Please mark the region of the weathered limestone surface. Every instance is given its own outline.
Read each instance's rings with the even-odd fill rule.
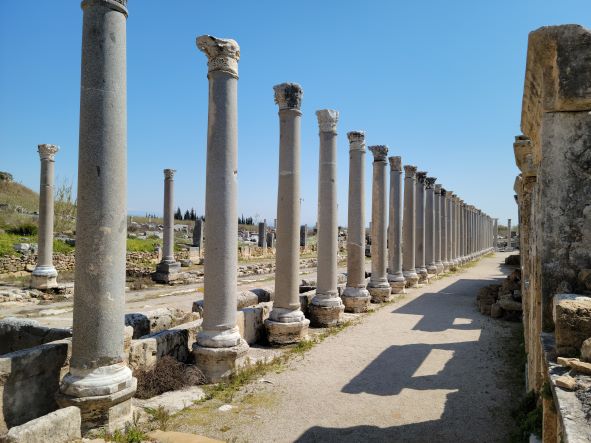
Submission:
[[[280,129],[278,202],[277,206],[278,226],[277,234],[275,296],[273,309],[265,323],[267,328],[270,343],[279,345],[298,342],[306,337],[309,323],[300,308],[299,295],[299,262],[300,242],[299,233],[300,211],[300,137],[302,88],[296,83],[285,83],[274,86],[275,101],[279,108]]]
[[[338,111],[325,109],[316,112],[319,124],[320,138],[318,191],[318,223],[317,246],[318,250],[317,283],[316,294],[310,307],[311,320],[314,325],[327,327],[335,325],[340,322],[345,308],[342,302],[337,289],[338,238],[337,193],[336,182],[337,178],[336,163],[337,155],[336,130],[338,119]]]
[[[366,288],[365,273],[365,189],[364,183],[365,163],[365,133],[361,131],[352,131],[347,134],[350,146],[349,153],[349,178],[347,255],[347,282],[342,297],[346,312],[363,312],[367,311],[371,296]]]
[[[11,317],[0,320],[0,355],[17,351],[29,348],[54,341],[71,337],[72,334],[70,329],[50,328],[42,326],[35,320]]]
[[[390,285],[392,294],[404,293],[406,283],[402,269],[402,213],[403,209],[402,188],[402,162],[401,157],[397,156],[389,156],[390,170],[390,196],[388,240],[389,268],[388,281]]]
[[[81,438],[81,417],[80,410],[76,407],[71,406],[58,410],[37,418],[21,425],[11,428],[5,437],[0,437],[1,443],[67,443]]]
[[[574,294],[558,294],[554,296],[553,305],[553,318],[555,326],[555,331],[556,351],[558,355],[568,357],[577,356],[584,341],[591,337],[591,297],[582,296]]]
[[[59,146],[48,144],[42,144],[37,146],[41,162],[41,171],[39,201],[38,261],[31,277],[31,286],[36,289],[48,289],[57,287],[57,272],[52,262],[53,248],[54,204],[54,169],[55,155],[59,150]]]
[[[6,354],[0,357],[0,435],[13,426],[17,426],[42,416],[59,408],[54,396],[59,389],[59,383],[69,363],[71,348],[71,341],[66,339]]]
[[[387,206],[388,200],[386,171],[388,147],[383,145],[375,145],[368,148],[374,156],[373,167],[372,196],[372,221],[371,244],[371,257],[372,261],[371,272],[371,276],[367,287],[373,302],[386,302],[392,299],[390,286],[387,276]]]
[[[237,213],[237,101],[238,63],[240,56],[240,49],[236,41],[204,35],[197,38],[197,47],[208,56],[209,91],[205,214],[207,222],[205,226],[205,237],[208,243],[207,256],[204,265],[204,316],[201,330],[193,347],[193,353],[196,363],[210,382],[218,382],[219,377],[229,375],[237,366],[237,362],[245,357],[248,346],[241,337],[236,325],[237,245],[238,218]]]

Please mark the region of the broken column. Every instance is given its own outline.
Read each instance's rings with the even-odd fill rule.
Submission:
[[[371,296],[366,288],[365,269],[365,190],[364,182],[365,166],[365,134],[361,131],[352,131],[346,134],[350,143],[349,156],[349,181],[347,235],[347,282],[342,297],[346,312],[363,312],[367,311]]]
[[[50,144],[39,144],[38,148],[41,164],[39,203],[38,253],[36,266],[32,273],[31,284],[32,288],[44,290],[57,287],[57,272],[53,264],[53,239],[54,217],[54,169],[55,155],[59,150],[58,146]]]
[[[248,344],[241,338],[237,325],[237,238],[238,226],[237,203],[237,109],[238,63],[240,56],[240,49],[236,41],[204,35],[197,38],[197,46],[208,58],[208,72],[209,88],[205,215],[207,222],[205,226],[205,236],[208,242],[207,256],[204,263],[204,314],[202,328],[193,347],[193,354],[196,364],[209,382],[216,382],[231,375],[242,363],[248,350]]]
[[[428,281],[428,274],[425,262],[425,181],[427,173],[423,171],[419,171],[416,175],[416,189],[415,214],[416,218],[415,227],[416,232],[415,251],[415,268],[419,278],[419,283],[424,283]]]
[[[388,147],[383,145],[375,145],[368,148],[374,156],[373,167],[372,194],[372,220],[371,243],[371,276],[367,287],[373,302],[385,302],[391,300],[391,290],[387,275],[387,219],[388,193],[386,192],[387,186],[387,175],[386,175]]]
[[[194,226],[193,237],[193,246],[199,248],[199,255],[202,256],[203,252],[204,237],[203,235],[204,231],[204,227],[205,221],[200,217],[198,217],[195,222]]]
[[[316,293],[310,306],[310,314],[312,323],[317,326],[326,327],[336,325],[340,322],[344,311],[344,306],[339,295],[337,287],[338,218],[337,209],[337,170],[336,166],[337,152],[337,133],[338,111],[325,109],[316,112],[318,120],[320,141],[319,164],[318,194],[317,271],[317,284]]]
[[[415,268],[415,238],[416,234],[415,225],[416,220],[415,213],[416,189],[416,174],[417,166],[405,165],[404,202],[403,229],[403,274],[405,278],[407,287],[414,287],[418,284],[419,278]]]
[[[125,277],[126,259],[127,191],[126,26],[127,14],[126,1],[86,0],[82,2],[83,14],[78,176],[76,236],[76,257],[72,352],[69,373],[63,378],[57,400],[61,407],[76,406],[81,412],[83,432],[103,426],[110,433],[132,419],[131,397],[135,394],[137,382],[125,362],[124,345]]]
[[[264,222],[259,222],[258,227],[258,247],[262,248],[264,254],[266,251],[267,246],[266,235],[267,228],[266,224],[266,221],[262,221]]]
[[[442,231],[443,227],[441,213],[441,195],[442,187],[440,184],[436,184],[434,190],[434,215],[435,235],[434,239],[435,263],[437,270],[437,274],[443,273],[444,269],[442,258]]]
[[[435,202],[434,186],[436,179],[435,177],[426,177],[425,182],[425,191],[426,195],[425,210],[425,260],[427,272],[434,277],[437,273],[437,267],[435,257],[435,219],[434,200]]]
[[[280,130],[278,198],[277,209],[278,226],[276,248],[276,264],[275,297],[272,310],[265,323],[270,343],[280,345],[298,342],[307,337],[309,323],[300,308],[299,294],[300,212],[300,137],[302,88],[296,83],[284,83],[274,86],[275,102],[279,107]]]
[[[175,261],[174,253],[174,174],[176,171],[172,169],[164,169],[164,203],[163,218],[164,222],[162,260],[158,264],[153,277],[156,282],[168,283],[177,279],[179,275],[180,267],[180,262]]]
[[[388,247],[389,259],[389,269],[388,280],[392,294],[404,293],[405,281],[402,270],[402,166],[401,157],[396,156],[389,157],[390,169],[390,190],[389,213]]]

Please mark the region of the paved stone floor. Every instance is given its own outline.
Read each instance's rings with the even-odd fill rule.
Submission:
[[[261,380],[244,388],[242,394],[234,398],[234,409],[226,413],[202,404],[180,414],[175,421],[175,430],[193,432],[227,441],[330,442],[507,442],[513,425],[511,411],[522,389],[512,356],[517,353],[520,325],[483,316],[476,310],[475,298],[479,288],[505,276],[510,270],[501,265],[507,254],[501,253],[483,259],[475,266],[421,288],[412,290],[402,299],[364,317],[361,322],[327,339],[299,358],[295,358],[284,371],[268,374]]]

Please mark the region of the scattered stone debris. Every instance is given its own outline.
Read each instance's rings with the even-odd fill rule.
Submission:
[[[556,386],[566,389],[571,391],[575,389],[577,384],[576,379],[568,375],[564,375],[555,379],[555,382]]]
[[[517,321],[521,318],[522,306],[522,300],[520,288],[521,278],[521,273],[520,269],[516,269],[500,284],[492,284],[481,288],[477,296],[477,303],[479,311],[485,315],[489,315],[493,318],[503,318],[507,320],[513,320]]]

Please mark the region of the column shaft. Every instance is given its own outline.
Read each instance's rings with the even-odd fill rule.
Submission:
[[[419,278],[415,268],[415,240],[416,236],[415,225],[416,221],[415,212],[416,190],[416,166],[405,165],[404,207],[403,230],[404,239],[403,242],[403,274],[406,280],[407,287],[416,286],[418,282]]]
[[[442,222],[441,205],[441,194],[442,188],[440,184],[435,185],[434,194],[434,210],[435,238],[434,249],[435,247],[435,262],[438,274],[441,274],[444,270],[442,259],[442,232],[443,226]]]
[[[425,261],[428,273],[433,275],[437,274],[437,269],[435,257],[435,209],[434,207],[435,203],[434,184],[437,178],[431,177],[426,177],[426,187],[425,194],[426,192],[425,213]]]
[[[419,283],[427,282],[428,276],[425,261],[425,206],[426,202],[425,187],[426,172],[421,171],[416,173],[416,179],[415,224],[416,235],[415,246],[415,269],[419,277]]]
[[[390,167],[390,187],[388,245],[390,275],[388,275],[388,280],[393,294],[404,292],[405,282],[402,270],[402,177],[402,166],[401,157],[397,156],[389,157]]]

